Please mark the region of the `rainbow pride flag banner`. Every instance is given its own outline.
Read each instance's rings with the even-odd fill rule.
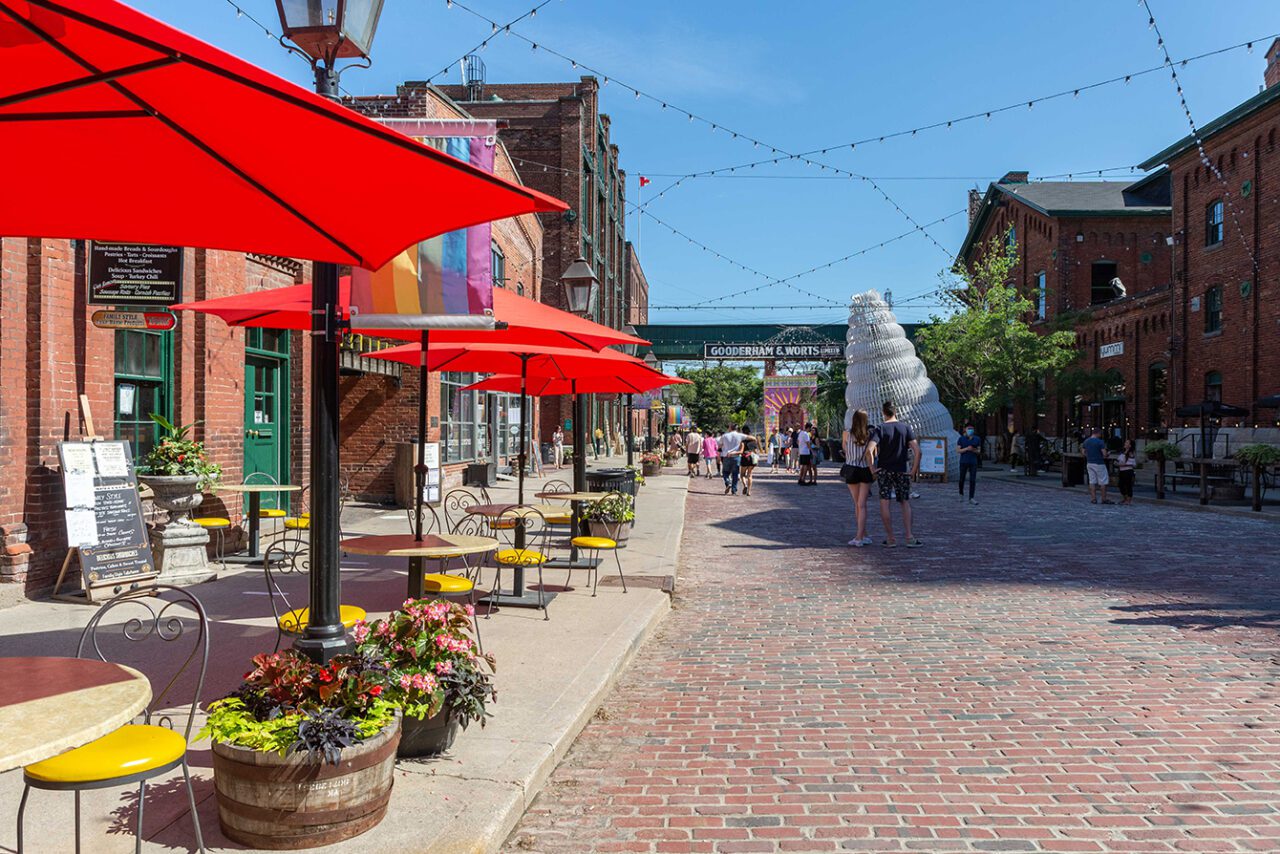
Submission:
[[[379,270],[352,269],[351,306],[354,323],[366,328],[435,328],[492,326],[493,286],[490,222],[427,239],[408,249]],[[482,122],[437,120],[402,123],[387,119],[386,124],[452,156],[493,172],[497,125]]]

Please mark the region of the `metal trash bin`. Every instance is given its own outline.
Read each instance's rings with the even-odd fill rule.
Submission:
[[[590,471],[585,474],[588,492],[618,492],[635,496],[635,481],[634,472],[624,468],[612,468]]]
[[[1074,486],[1084,484],[1086,480],[1085,474],[1086,468],[1085,456],[1081,455],[1064,455],[1062,460],[1063,470],[1063,486]]]

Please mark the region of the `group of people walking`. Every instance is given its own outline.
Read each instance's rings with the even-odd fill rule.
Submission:
[[[724,481],[726,495],[731,494],[737,495],[740,485],[745,496],[750,496],[754,470],[760,462],[761,443],[749,430],[745,424],[740,427],[733,427],[721,433],[710,431],[704,434],[696,425],[684,437],[683,446],[686,457],[689,477],[698,477],[700,473],[699,466],[703,467],[703,475],[708,478],[712,477],[711,469],[714,464],[717,473]]]

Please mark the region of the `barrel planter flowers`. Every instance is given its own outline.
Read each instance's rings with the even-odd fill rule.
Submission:
[[[492,655],[481,655],[472,636],[474,607],[441,600],[407,600],[386,618],[357,624],[352,631],[361,655],[385,661],[390,667],[385,677],[386,693],[382,697],[397,706],[403,714],[403,730],[397,753],[404,758],[440,755],[452,746],[460,730],[477,720],[483,728],[488,715],[486,704],[497,697],[491,678],[496,666]]]
[[[656,453],[647,453],[641,456],[641,472],[644,477],[652,477],[662,474],[663,461],[662,457]]]
[[[633,496],[622,493],[613,492],[590,504],[585,511],[585,516],[591,536],[607,538],[622,546],[628,541],[635,517],[635,502]]]
[[[208,721],[199,736],[212,738],[214,779],[221,827],[228,839],[257,849],[306,849],[351,838],[377,825],[383,819],[392,787],[394,764],[400,736],[399,708],[385,699],[387,663],[366,655],[339,655],[323,666],[294,651],[257,655],[242,685],[234,693],[209,705]]]

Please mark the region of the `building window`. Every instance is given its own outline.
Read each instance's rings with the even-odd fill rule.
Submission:
[[[1115,298],[1116,294],[1111,285],[1111,280],[1117,277],[1117,263],[1105,261],[1097,261],[1092,264],[1091,285],[1091,304],[1096,305],[1109,302]]]
[[[1211,371],[1205,374],[1205,400],[1222,402],[1222,377],[1220,372],[1216,371]]]
[[[440,375],[441,393],[440,410],[442,414],[440,425],[441,461],[449,463],[475,459],[477,450],[477,393],[473,391],[464,391],[463,387],[475,381],[476,377],[471,373],[444,372]]]
[[[1167,366],[1162,362],[1155,362],[1148,369],[1148,426],[1153,427],[1164,425],[1164,409],[1167,392],[1168,378]]]
[[[1222,199],[1212,201],[1206,208],[1205,227],[1205,246],[1217,245],[1223,241],[1224,229],[1224,211]]]
[[[1009,227],[1006,238],[1006,245],[1009,250],[1015,250],[1017,245],[1016,230],[1016,226],[1012,224]]]
[[[1211,333],[1220,331],[1222,322],[1222,288],[1214,286],[1205,292],[1204,303],[1205,307],[1204,322],[1204,333]]]
[[[160,427],[150,418],[152,412],[172,420],[172,369],[173,333],[132,330],[117,330],[115,334],[115,419],[114,426],[116,439],[130,441],[135,461],[148,453],[159,440]]]
[[[506,279],[505,258],[496,241],[491,242],[491,268],[493,284],[499,287],[503,287]]]
[[[1047,313],[1047,303],[1046,274],[1043,270],[1036,273],[1036,314],[1038,320],[1045,320]]]

